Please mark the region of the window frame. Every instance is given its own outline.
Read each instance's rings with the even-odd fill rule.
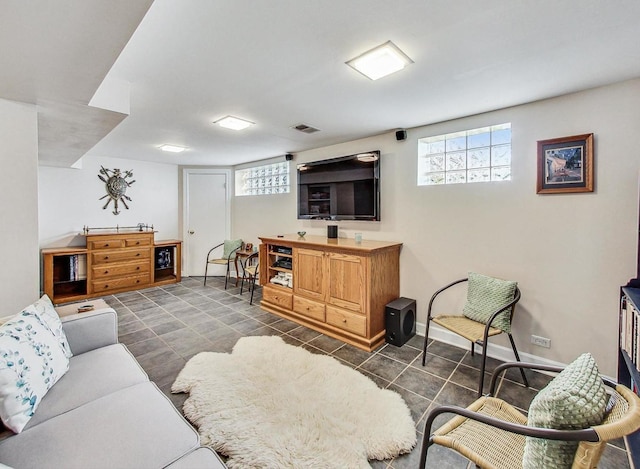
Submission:
[[[512,131],[511,122],[492,125],[427,137],[418,138],[417,179],[417,186],[426,186],[510,181],[512,176]]]

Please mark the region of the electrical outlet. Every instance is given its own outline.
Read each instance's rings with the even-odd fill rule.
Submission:
[[[535,335],[531,335],[531,343],[538,346],[546,348],[550,348],[550,341],[552,341],[548,338],[543,337]]]

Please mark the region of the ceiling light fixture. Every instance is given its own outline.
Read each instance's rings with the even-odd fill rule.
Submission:
[[[361,162],[370,162],[378,160],[378,156],[374,153],[364,153],[356,155],[357,160]]]
[[[370,79],[375,80],[401,70],[413,62],[409,57],[390,41],[387,42],[364,53],[353,59],[345,63]]]
[[[216,124],[222,127],[234,130],[242,130],[249,127],[255,123],[243,119],[228,115],[214,122]]]
[[[167,144],[165,144],[158,147],[163,151],[175,153],[180,153],[186,150],[186,148],[184,147],[173,145]]]

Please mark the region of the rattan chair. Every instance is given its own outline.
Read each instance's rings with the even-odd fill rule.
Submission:
[[[471,342],[471,353],[473,357],[476,344],[482,346],[482,357],[478,388],[478,398],[482,395],[484,383],[484,376],[486,367],[487,349],[488,338],[504,333],[504,330],[491,326],[495,319],[505,310],[510,310],[509,320],[512,321],[516,305],[521,297],[520,291],[516,286],[513,300],[501,306],[491,314],[487,324],[480,323],[461,315],[446,315],[432,316],[434,300],[442,293],[454,286],[469,281],[468,277],[455,281],[436,291],[431,298],[428,307],[425,335],[422,358],[422,366],[426,365],[427,349],[430,323],[433,322],[463,337]],[[516,361],[521,361],[512,334],[508,333],[509,338]],[[524,370],[520,370],[525,386],[529,386]]]
[[[215,250],[219,248],[224,248],[225,242],[223,242],[210,249],[207,255],[206,267],[205,268],[204,284],[206,287],[207,276],[208,272],[208,268],[210,264],[219,265],[226,265],[225,282],[225,291],[227,288],[228,282],[230,275],[230,267],[231,263],[235,261],[236,252],[241,249],[241,245],[234,249],[226,256],[224,256],[224,251],[218,255],[219,257],[212,256]]]
[[[561,371],[562,367],[544,366],[514,362],[502,364],[496,368],[492,378],[489,394],[480,398],[466,408],[451,406],[439,406],[430,411],[425,424],[420,463],[421,469],[426,467],[428,449],[435,444],[453,449],[483,469],[510,469],[522,467],[526,436],[551,440],[580,441],[572,466],[573,469],[593,469],[597,466],[607,442],[631,434],[640,428],[640,398],[626,387],[603,378],[609,392],[615,399],[615,403],[601,424],[580,430],[558,430],[543,428],[527,427],[527,417],[503,400],[493,397],[498,376],[507,369],[513,367],[527,368],[555,372]],[[453,418],[432,433],[432,426],[435,418],[444,413],[456,414]]]
[[[244,293],[243,292],[243,287],[245,279],[246,280],[251,283],[250,287],[251,292],[250,299],[250,305],[252,304],[254,293],[255,288],[256,278],[259,274],[259,261],[253,264],[254,260],[258,259],[259,252],[255,252],[245,259],[243,266],[242,264],[243,272],[243,277],[242,275],[240,294]]]

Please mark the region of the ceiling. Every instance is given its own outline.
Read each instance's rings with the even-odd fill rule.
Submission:
[[[92,0],[30,1],[0,0],[0,97],[38,104],[40,127],[40,163],[69,166],[83,154],[178,164],[232,165],[344,142],[403,128],[410,128],[565,94],[640,76],[640,3],[636,0],[511,0],[313,0],[230,0]],[[414,61],[407,69],[373,82],[345,65],[346,61],[390,39]],[[254,121],[256,125],[239,132],[221,128],[211,123],[228,114]],[[157,149],[163,143],[188,147],[182,154],[168,154]],[[309,135],[291,128],[301,122],[321,130]]]

